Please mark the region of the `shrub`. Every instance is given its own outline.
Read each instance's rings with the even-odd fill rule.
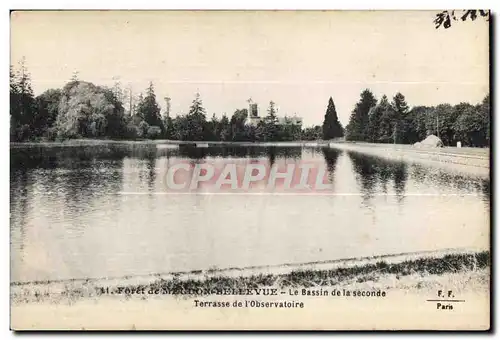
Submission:
[[[44,135],[45,138],[49,141],[55,141],[57,137],[57,129],[54,127],[50,127],[52,128],[48,128]]]
[[[145,138],[149,129],[149,124],[143,120],[139,123],[137,133],[139,137]]]
[[[28,140],[31,136],[32,135],[30,127],[28,124],[24,124],[22,125],[16,129],[16,136],[18,141],[23,141]]]
[[[161,134],[161,128],[158,126],[150,126],[147,131],[147,138],[152,139],[157,139]]]

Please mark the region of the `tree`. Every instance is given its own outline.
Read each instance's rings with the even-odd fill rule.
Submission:
[[[201,98],[199,93],[196,93],[195,99],[194,99],[187,115],[186,114],[188,134],[187,135],[188,139],[195,141],[203,140],[204,136],[204,130],[206,123],[206,116],[204,107],[203,107]]]
[[[248,109],[237,109],[233,114],[230,120],[231,140],[236,141],[246,141],[247,139],[245,124],[248,114]]]
[[[334,103],[332,98],[330,96],[322,127],[322,131],[323,139],[327,140],[335,138],[343,137],[343,128],[340,122],[339,122]]]
[[[255,132],[255,139],[261,141],[276,141],[278,137],[278,120],[276,114],[276,110],[274,101],[270,101],[266,116],[264,118],[257,126]]]
[[[19,124],[19,92],[15,71],[12,65],[10,65],[9,75],[10,77],[10,134],[11,140],[16,140],[17,138],[16,134],[16,130]]]
[[[383,95],[378,105],[371,108],[369,112],[369,119],[368,126],[366,130],[365,140],[373,143],[381,141],[381,137],[382,129],[381,125],[382,123],[382,118],[390,108],[390,104],[389,104],[387,96]]]
[[[480,112],[483,117],[483,119],[485,122],[486,138],[486,142],[488,146],[490,143],[490,123],[491,119],[490,102],[490,96],[491,95],[487,94],[480,105],[478,107],[479,112]]]
[[[106,115],[106,123],[105,134],[107,137],[118,138],[123,138],[126,133],[126,125],[125,112],[124,105],[122,99],[123,98],[119,93],[115,92],[108,88],[104,88],[103,93],[106,100],[112,105],[112,109]]]
[[[35,104],[34,93],[31,86],[31,76],[27,69],[26,64],[25,57],[19,63],[19,69],[17,75],[17,87],[19,95],[19,108],[20,122],[23,124],[27,124],[31,123],[35,110]]]
[[[123,106],[114,96],[111,90],[83,81],[74,81],[65,85],[61,92],[61,99],[60,99],[56,124],[58,135],[63,138],[82,137],[102,137],[106,136],[119,138],[125,135],[126,127],[126,122],[123,115]]]
[[[271,100],[269,103],[269,106],[267,111],[267,115],[268,119],[273,120],[277,119],[276,112],[275,102]]]
[[[205,131],[205,140],[215,141],[219,140],[219,136],[218,129],[219,122],[214,112],[211,119],[211,120],[206,122]]]
[[[57,118],[59,107],[59,103],[61,99],[62,93],[61,89],[48,89],[40,95],[35,98],[37,108],[32,127],[34,132],[36,136],[41,136],[54,126]]]
[[[401,138],[403,143],[412,144],[423,140],[427,137],[429,133],[428,131],[427,122],[430,118],[427,116],[431,115],[433,109],[428,107],[422,106],[417,106],[409,110],[403,122],[405,129],[404,134]]]
[[[221,119],[219,123],[219,126],[218,130],[220,131],[220,140],[223,141],[227,141],[231,140],[231,128],[230,123],[228,117],[224,114]]]
[[[391,105],[393,112],[393,143],[406,143],[404,137],[407,133],[410,127],[406,125],[407,121],[406,117],[409,109],[404,96],[399,91],[393,98]]]
[[[10,65],[9,73],[10,83],[10,113],[11,119],[14,115],[14,117],[18,114],[19,108],[18,109],[19,91],[15,71],[12,65]]]
[[[297,124],[294,123],[290,118],[285,116],[283,120],[283,124],[278,125],[278,140],[283,141],[289,141],[300,140],[301,138],[301,125]]]
[[[165,128],[163,125],[160,113],[161,111],[159,106],[156,100],[156,96],[154,90],[154,86],[151,81],[148,88],[146,91],[146,95],[142,98],[138,104],[137,110],[137,114],[150,126],[158,126],[161,130],[163,135],[165,133]]]
[[[172,131],[173,129],[172,137],[177,140],[189,140],[189,136],[188,123],[187,117],[184,115],[180,115],[173,119],[172,122]]]
[[[475,106],[468,106],[464,110],[457,119],[454,125],[457,139],[465,145],[476,147],[488,146],[487,137],[487,126],[488,124],[483,114]]]
[[[144,120],[140,122],[138,126],[138,136],[141,137],[145,138],[148,137],[148,132],[150,128],[150,125]]]
[[[305,128],[302,132],[302,139],[305,140],[319,140],[322,138],[323,130],[322,132],[322,127],[318,125],[314,126]]]
[[[174,127],[173,120],[170,116],[164,116],[163,119],[163,124],[165,128],[166,132],[165,138],[170,139],[175,139],[175,131]]]
[[[31,77],[27,69],[24,56],[18,63],[19,67],[16,72],[11,66],[10,73],[10,98],[11,138],[14,140],[24,140],[30,138],[32,132],[31,127],[36,109],[36,104],[33,91],[31,85]]]
[[[464,103],[460,103],[454,107],[449,104],[439,104],[432,110],[428,116],[431,120],[431,126],[433,122],[433,124],[436,128],[438,132],[434,132],[442,141],[444,145],[450,146],[456,144],[455,135],[454,125],[460,113],[464,111],[470,104]]]
[[[369,114],[371,108],[377,104],[377,101],[373,94],[369,89],[365,89],[361,94],[359,102],[355,106],[354,110],[353,110],[348,124],[346,127],[346,139],[356,141],[364,141],[369,140],[368,134]]]
[[[119,77],[113,77],[114,81],[113,87],[112,88],[112,92],[117,99],[119,101],[122,103],[124,102],[126,95],[125,91],[121,89],[121,83],[119,79]]]
[[[382,112],[380,122],[379,135],[378,133],[380,143],[393,143],[394,141],[395,113],[393,107],[389,104]]]

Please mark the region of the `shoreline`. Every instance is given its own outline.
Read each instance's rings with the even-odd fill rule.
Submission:
[[[416,289],[420,287],[433,287],[440,282],[452,280],[458,287],[471,284],[479,288],[489,281],[490,251],[456,249],[449,250],[377,256],[372,257],[287,265],[198,271],[119,278],[83,279],[22,283],[10,282],[11,304],[18,305],[36,302],[65,303],[91,299],[99,299],[103,297],[121,298],[139,297],[147,299],[156,295],[142,295],[137,292],[152,289],[163,291],[166,295],[179,296],[202,296],[225,289],[248,289],[276,287],[283,289],[288,288],[311,288],[345,287],[350,289],[366,282],[373,283],[373,287],[382,284],[385,289],[399,289],[402,281]]]
[[[469,147],[464,147],[460,148],[448,146],[442,147],[416,147],[411,144],[370,143],[364,142],[337,140],[307,140],[287,141],[265,142],[227,141],[186,141],[162,139],[127,140],[105,139],[84,139],[70,139],[62,141],[13,142],[10,142],[10,147],[51,146],[93,146],[103,144],[123,144],[154,145],[161,144],[182,145],[237,146],[302,146],[311,147],[315,146],[322,147],[332,147],[341,148],[345,146],[375,150],[379,149],[404,151],[424,153],[428,152],[442,154],[451,154],[456,156],[475,157],[489,157],[489,148]]]
[[[328,147],[355,151],[360,150],[370,152],[393,151],[426,154],[435,154],[480,159],[486,158],[489,160],[490,148],[462,147],[463,148],[452,147],[416,147],[410,144],[396,144],[374,143],[360,142],[337,140],[289,141],[267,142],[223,141],[184,141],[163,139],[149,140],[134,140],[90,139],[68,139],[70,140],[58,141],[24,142],[10,142],[10,148],[34,147],[39,146],[54,147],[63,146],[67,147],[86,146],[92,146],[110,144],[141,145],[160,145],[165,144],[169,145],[205,147],[212,146],[252,146],[301,147]]]
[[[356,152],[386,159],[391,161],[410,162],[442,167],[447,170],[485,178],[490,176],[490,148],[468,148],[444,147],[440,148],[424,147],[416,147],[404,144],[382,144],[359,142],[331,141],[307,141],[285,142],[222,142],[201,141],[153,140],[132,141],[116,140],[73,139],[60,142],[10,142],[10,149],[22,149],[36,147],[95,147],[112,144],[116,145],[147,146],[155,146],[159,149],[164,148],[176,148],[183,146],[199,148],[216,147],[289,147],[332,148],[349,152]]]
[[[371,144],[369,143],[331,143],[330,146],[343,151],[360,153],[393,161],[406,162],[422,164],[431,166],[454,172],[485,178],[490,178],[490,166],[489,149],[475,148],[456,148],[452,147],[436,148],[414,148],[410,145]]]
[[[206,147],[206,145],[211,146],[256,146],[263,147],[267,146],[288,147],[328,147],[331,142],[329,141],[318,140],[314,141],[293,141],[271,142],[255,142],[219,141],[184,141],[163,139],[147,140],[116,140],[94,139],[72,139],[58,142],[57,141],[35,142],[10,142],[10,147],[18,148],[42,146],[52,147],[65,146],[69,147],[84,146],[92,146],[110,144],[141,145],[160,145],[164,144],[169,145]]]

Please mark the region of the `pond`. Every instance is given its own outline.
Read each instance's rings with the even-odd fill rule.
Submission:
[[[11,281],[19,282],[63,279],[116,277],[185,271],[302,263],[379,255],[457,248],[489,248],[490,180],[428,165],[386,160],[364,154],[327,148],[287,147],[204,147],[159,148],[155,145],[113,144],[96,146],[60,147],[38,146],[11,148],[10,185]],[[326,170],[326,179],[332,186],[320,193],[283,192],[279,194],[271,192],[170,192],[166,186],[165,177],[167,169],[177,162],[209,162],[214,165],[235,162],[239,164],[322,164]]]

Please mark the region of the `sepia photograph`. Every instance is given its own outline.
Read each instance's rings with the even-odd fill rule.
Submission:
[[[343,330],[443,330],[486,331],[490,329],[491,229],[490,145],[491,141],[490,74],[490,31],[494,14],[487,10],[448,10],[48,10],[12,10],[10,18],[10,330]]]

